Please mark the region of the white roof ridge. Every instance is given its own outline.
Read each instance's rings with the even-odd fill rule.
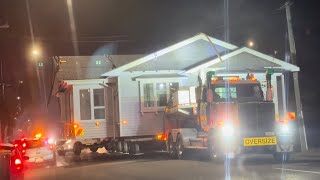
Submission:
[[[158,51],[152,53],[136,60],[132,62],[119,67],[103,74],[100,76],[117,76],[119,73],[136,66],[149,61],[158,57],[159,56],[163,55],[170,52],[185,46],[193,42],[201,39],[207,41],[208,41],[208,36],[210,39],[210,41],[216,45],[232,50],[238,48],[237,46],[233,45],[217,39],[211,37],[203,33],[198,33],[198,34],[192,37],[179,42]]]
[[[227,54],[221,56],[221,58],[223,61],[229,58],[237,55],[243,52],[246,52],[250,54],[254,55],[263,59],[279,65],[283,68],[287,69],[286,70],[294,72],[295,71],[299,71],[300,69],[299,67],[281,60],[276,58],[262,53],[255,50],[251,49],[247,47],[243,47],[241,48],[235,49],[235,50]],[[207,62],[192,68],[184,72],[185,73],[191,73],[196,72],[200,69],[209,67],[220,62],[220,58],[216,57],[210,61]]]

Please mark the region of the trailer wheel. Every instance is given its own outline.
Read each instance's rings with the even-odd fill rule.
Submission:
[[[122,142],[120,141],[118,141],[117,147],[117,151],[120,152],[124,151],[123,150]]]
[[[138,143],[132,142],[131,144],[130,142],[129,154],[136,154],[140,153],[140,147]]]
[[[289,161],[290,159],[290,154],[287,152],[277,152],[273,154],[274,159],[279,162],[283,162],[285,163]]]
[[[129,153],[128,142],[124,141],[123,144],[123,153]]]
[[[140,152],[140,145],[138,143],[134,143],[135,145],[134,144],[135,148],[135,154],[141,153]]]
[[[177,152],[175,147],[175,143],[173,141],[173,137],[170,135],[169,134],[167,145],[167,151],[168,149],[169,157],[172,159],[176,159],[177,157]]]
[[[89,148],[91,152],[97,152],[98,148],[99,147],[91,147]]]
[[[177,158],[179,159],[183,159],[184,157],[184,151],[185,153],[183,142],[182,136],[179,134],[177,138],[176,146]]]
[[[81,154],[82,147],[82,143],[80,142],[76,142],[73,147],[74,154],[78,156],[79,155]]]

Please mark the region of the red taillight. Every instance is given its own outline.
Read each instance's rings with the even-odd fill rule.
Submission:
[[[22,163],[20,159],[15,159],[15,165],[21,165]]]
[[[23,149],[22,152],[23,156],[26,152],[26,150]]]
[[[25,148],[26,147],[26,143],[23,143],[22,146],[23,147]]]
[[[18,147],[18,144],[14,144],[15,147]]]

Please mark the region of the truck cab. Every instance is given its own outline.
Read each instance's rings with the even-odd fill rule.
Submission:
[[[273,154],[276,159],[281,160],[289,158],[289,153],[293,151],[293,132],[294,126],[288,118],[282,121],[276,121],[275,114],[275,106],[272,100],[272,91],[270,74],[267,74],[267,92],[264,96],[261,84],[252,74],[248,74],[246,78],[241,78],[237,76],[207,76],[207,83],[203,86],[200,84],[196,89],[196,96],[197,102],[188,106],[177,103],[182,93],[177,92],[172,95],[173,100],[168,109],[169,114],[167,119],[182,119],[176,129],[170,129],[168,135],[168,150],[171,157],[182,158],[185,149],[207,150],[210,159],[214,160],[218,157],[223,157],[227,154],[237,155],[248,153],[264,153]],[[193,126],[190,121],[194,121]],[[290,131],[288,130],[290,125]]]

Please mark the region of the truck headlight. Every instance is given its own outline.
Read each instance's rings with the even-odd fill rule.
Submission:
[[[288,124],[282,124],[280,127],[280,132],[283,133],[288,134],[290,131]]]
[[[232,125],[228,125],[228,124],[222,127],[222,135],[225,136],[229,137],[234,135],[234,129]]]

